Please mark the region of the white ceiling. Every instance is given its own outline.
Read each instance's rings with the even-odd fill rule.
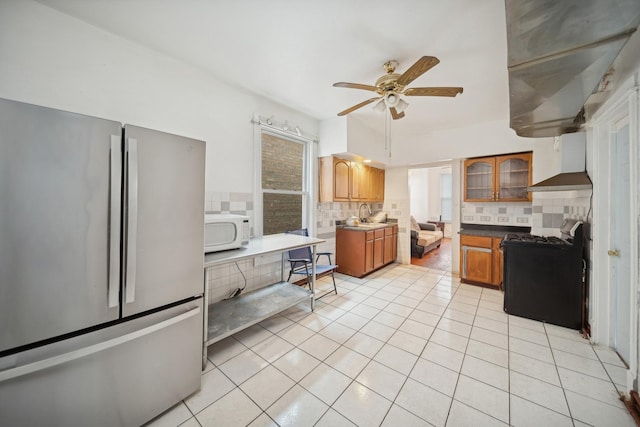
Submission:
[[[372,97],[372,92],[332,87],[333,82],[343,81],[370,84],[385,73],[381,65],[392,58],[400,62],[397,72],[402,73],[421,56],[430,55],[440,58],[441,63],[411,83],[410,87],[433,86],[463,86],[465,92],[455,98],[421,97],[404,98],[410,104],[405,117],[393,124],[410,133],[420,133],[492,120],[508,120],[508,90],[506,60],[506,32],[503,0],[268,0],[38,0],[46,5],[125,38],[208,70],[219,79],[289,106],[321,120],[335,116],[339,111]],[[354,113],[366,120],[384,120],[382,114],[372,110],[372,104]]]

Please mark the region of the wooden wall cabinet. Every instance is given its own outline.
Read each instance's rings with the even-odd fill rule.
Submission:
[[[384,202],[384,170],[344,159],[328,156],[319,159],[319,202],[336,201],[349,201],[380,202]]]
[[[500,286],[502,282],[502,275],[503,257],[499,247],[501,238],[478,236],[460,235],[461,252],[460,259],[461,265],[460,269],[462,282]]]
[[[346,228],[336,228],[336,263],[338,267],[338,272],[356,277],[362,277],[394,261],[397,257],[398,228],[396,224],[372,230],[357,230]]]
[[[531,185],[532,173],[532,152],[464,160],[464,201],[471,202],[493,202],[498,201],[507,202],[530,201],[531,195],[526,188]]]

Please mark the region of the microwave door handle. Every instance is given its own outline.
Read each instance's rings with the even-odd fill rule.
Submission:
[[[125,292],[125,303],[130,303],[135,301],[136,263],[137,227],[138,207],[138,163],[137,140],[134,138],[127,138],[127,228],[126,269]]]
[[[121,219],[120,215],[121,207],[121,178],[122,170],[121,135],[111,135],[110,160],[110,201],[109,234],[109,256],[108,263],[109,267],[108,284],[108,307],[113,308],[118,306],[119,300],[120,267],[120,235]]]

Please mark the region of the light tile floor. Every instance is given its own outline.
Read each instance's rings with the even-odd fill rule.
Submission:
[[[307,305],[295,307],[209,347],[208,352],[209,363],[202,377],[202,389],[152,421],[153,426],[375,426],[635,426],[618,397],[617,387],[623,391],[626,371],[616,354],[608,348],[592,346],[575,331],[505,314],[501,291],[462,284],[448,273],[421,267],[394,264],[361,280],[338,274],[338,296],[328,296],[319,301],[313,313]],[[329,282],[323,279],[318,288],[328,288]]]

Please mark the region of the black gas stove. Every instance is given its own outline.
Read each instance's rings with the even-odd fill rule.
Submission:
[[[558,237],[552,236],[540,236],[528,234],[507,234],[504,239],[505,241],[523,243],[527,243],[549,245],[571,245],[572,242]]]
[[[503,285],[505,293],[504,310],[508,313],[575,329],[581,329],[583,321],[584,290],[582,281],[583,273],[583,222],[566,219],[560,230],[561,237],[549,236],[539,236],[528,234],[507,234],[501,242],[504,258],[504,272]]]

